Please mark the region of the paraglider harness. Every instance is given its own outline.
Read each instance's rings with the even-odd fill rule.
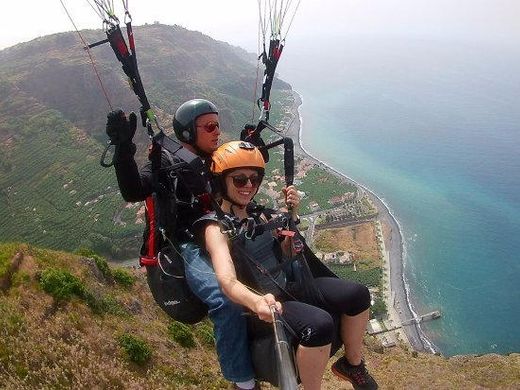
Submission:
[[[119,21],[109,3],[102,0],[94,0],[99,12],[102,16],[106,39],[86,46],[87,50],[105,43],[109,43],[119,61],[133,91],[141,104],[140,112],[142,124],[146,129],[151,142],[150,157],[152,172],[152,194],[145,199],[145,217],[146,221],[139,261],[140,266],[146,267],[148,283],[153,296],[157,303],[169,316],[178,321],[191,324],[201,321],[207,314],[207,306],[191,292],[185,279],[184,262],[179,252],[179,241],[175,239],[178,232],[178,206],[205,211],[213,209],[217,202],[210,196],[211,190],[207,163],[199,156],[186,149],[177,141],[167,136],[159,124],[147,98],[138,69],[134,38],[127,1],[122,1],[125,8],[125,20],[128,45],[119,26]],[[110,167],[118,157],[118,147],[115,148],[111,161],[107,161],[107,154],[113,144],[109,141],[102,154],[100,163],[104,167]],[[184,236],[189,238],[190,232],[185,230]],[[155,134],[153,126],[160,130]],[[180,191],[184,197],[181,199],[178,195]]]

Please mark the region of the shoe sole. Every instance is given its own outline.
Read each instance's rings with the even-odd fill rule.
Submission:
[[[346,376],[341,372],[333,365],[331,368],[332,373],[341,379],[342,379],[350,383],[354,389],[359,389],[355,383],[348,377]],[[377,384],[375,389],[379,389],[378,388]]]
[[[333,365],[331,368],[332,373],[341,379],[345,380],[352,384],[354,388],[354,383],[350,378],[346,376],[342,373]]]

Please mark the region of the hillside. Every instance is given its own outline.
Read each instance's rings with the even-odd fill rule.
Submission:
[[[173,322],[155,305],[147,287],[144,274],[140,271],[108,267],[102,258],[90,253],[85,256],[47,250],[27,245],[0,244],[0,382],[5,389],[74,388],[112,388],[225,389],[231,387],[220,375],[212,343],[211,326],[208,322],[186,327]],[[410,352],[403,348],[384,349],[371,338],[366,337],[366,354],[369,367],[383,389],[480,389],[485,388],[520,389],[520,355],[501,356],[497,355],[444,357]],[[349,385],[336,379],[327,371],[323,389],[349,389]]]
[[[79,247],[88,247],[115,258],[125,258],[136,253],[142,228],[136,221],[137,209],[127,208],[119,195],[113,170],[100,168],[99,160],[106,138],[104,131],[108,107],[90,63],[75,33],[62,33],[41,38],[0,51],[0,146],[0,241],[18,240],[56,249],[74,250]],[[215,102],[219,108],[226,138],[237,138],[241,127],[247,121],[251,121],[253,93],[256,80],[255,55],[196,32],[179,27],[156,24],[134,28],[141,75],[151,103],[167,131],[171,131],[171,118],[176,107],[185,100],[196,97],[205,97]],[[121,107],[127,111],[139,109],[138,101],[129,88],[123,72],[109,45],[93,48],[97,67],[114,107]],[[136,137],[138,148],[137,158],[143,162],[146,158],[147,137],[141,127]],[[291,87],[277,79],[273,99],[283,100]],[[101,30],[83,31],[88,41],[94,42],[104,37]]]

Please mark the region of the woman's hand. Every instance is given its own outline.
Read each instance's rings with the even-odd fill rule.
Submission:
[[[254,307],[254,311],[258,316],[262,320],[271,323],[272,321],[272,315],[270,307],[273,305],[278,313],[282,313],[282,307],[280,302],[276,301],[276,299],[273,295],[269,293],[260,297],[256,302]]]
[[[300,198],[298,194],[298,192],[295,186],[293,185],[292,185],[287,187],[282,190],[285,196],[285,202],[287,206],[288,209],[293,211],[295,214],[297,210],[300,203]]]

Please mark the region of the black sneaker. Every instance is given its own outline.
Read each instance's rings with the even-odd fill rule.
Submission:
[[[349,381],[353,386],[354,390],[375,390],[379,388],[376,382],[368,372],[363,361],[357,366],[351,365],[344,356],[336,361],[332,366],[331,369],[334,374],[342,379]]]

